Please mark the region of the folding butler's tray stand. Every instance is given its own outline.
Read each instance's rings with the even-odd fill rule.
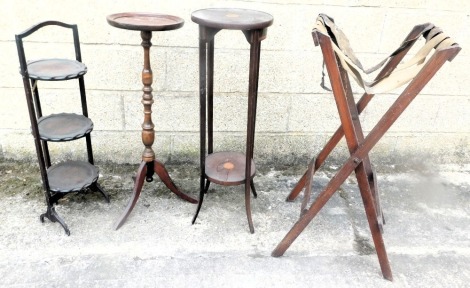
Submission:
[[[256,198],[256,193],[253,181],[255,173],[255,165],[253,158],[256,112],[261,42],[266,38],[267,28],[273,23],[273,18],[270,14],[255,10],[231,8],[211,8],[198,10],[192,13],[191,19],[199,25],[199,44],[200,102],[200,195],[198,207],[192,221],[193,225],[202,206],[204,195],[208,190],[211,182],[227,186],[245,184],[245,206],[250,232],[254,234],[254,229],[251,215],[250,188]],[[250,45],[250,56],[249,73],[246,154],[228,151],[213,153],[213,86],[214,64],[214,39],[217,33],[223,29],[236,30],[242,31]],[[206,124],[207,128],[208,154],[206,156]],[[206,119],[206,100],[208,109]]]
[[[426,24],[415,26],[400,47],[379,65],[385,64],[373,83],[368,83],[362,80],[363,69],[352,52],[344,35],[335,25],[332,19],[325,15],[320,15],[317,20],[317,24],[312,33],[315,45],[320,45],[329,77],[341,121],[341,125],[316,158],[312,159],[307,170],[287,198],[288,202],[294,200],[305,187],[305,189],[300,218],[274,250],[272,256],[277,257],[282,256],[285,252],[351,173],[355,172],[372,236],[384,278],[392,281],[392,274],[382,236],[383,215],[381,211],[375,174],[372,169],[368,153],[444,63],[453,59],[461,48],[449,38],[438,28],[431,24]],[[337,144],[344,134],[351,155],[307,210],[307,206],[310,197],[312,177],[316,170],[320,168],[329,154]],[[375,93],[384,92],[405,84],[411,81],[369,134],[365,138],[358,117]],[[355,104],[348,77],[348,73],[353,76],[360,86],[364,88],[366,92],[359,101]],[[426,44],[409,60],[399,64],[411,47],[421,35],[426,38]],[[434,54],[427,59],[425,58],[435,48]]]
[[[144,121],[142,125],[142,141],[145,146],[142,156],[142,161],[138,169],[135,179],[134,187],[132,196],[125,210],[115,224],[115,230],[119,229],[123,224],[133,209],[140,195],[145,180],[152,183],[155,172],[165,185],[174,193],[181,198],[192,203],[197,203],[198,201],[180,191],[173,182],[162,162],[158,161],[152,148],[155,136],[154,127],[151,117],[152,112],[151,107],[153,103],[152,87],[153,77],[152,71],[150,65],[150,56],[149,52],[151,44],[152,31],[165,31],[177,29],[184,25],[184,20],[175,16],[161,14],[141,13],[119,13],[107,16],[107,22],[112,26],[123,29],[140,31],[142,40],[141,44],[144,49],[144,64],[142,74],[143,89],[142,103],[144,107]]]
[[[55,210],[54,206],[66,193],[83,191],[87,189],[102,193],[108,203],[110,196],[98,185],[98,170],[94,165],[90,133],[93,129],[93,123],[88,116],[84,79],[84,75],[87,71],[87,67],[82,63],[79,38],[77,25],[72,25],[56,21],[46,21],[35,25],[27,30],[16,36],[16,41],[20,65],[20,72],[22,76],[27,103],[30,117],[32,134],[35,141],[36,150],[46,197],[47,211],[39,217],[42,223],[45,217],[54,222],[59,222],[64,229],[67,235],[71,235],[68,227]],[[27,61],[22,40],[45,26],[56,26],[72,30],[75,56],[75,60],[67,59],[43,59],[31,61]],[[62,113],[43,116],[39,94],[38,83],[42,81],[62,81],[78,78],[82,111],[82,115],[71,113]],[[47,142],[61,142],[77,140],[84,137],[86,141],[88,161],[67,161],[52,165]]]

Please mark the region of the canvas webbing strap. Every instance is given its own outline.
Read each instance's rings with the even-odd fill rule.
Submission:
[[[391,54],[372,68],[365,70],[351,48],[348,40],[344,33],[335,25],[333,19],[324,14],[320,14],[317,19],[316,24],[314,29],[328,36],[332,39],[332,45],[335,52],[343,67],[368,94],[373,94],[386,92],[402,86],[412,80],[419,72],[426,63],[427,57],[434,48],[439,49],[451,46],[455,43],[438,28],[431,24],[427,24],[421,25],[422,29],[417,36],[404,42]],[[398,65],[392,72],[372,81],[366,81],[366,76],[380,68],[394,56],[414,43],[421,35],[426,35],[426,42],[413,57],[405,62]]]

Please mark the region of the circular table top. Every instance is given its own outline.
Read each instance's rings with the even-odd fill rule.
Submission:
[[[180,17],[169,15],[154,13],[127,12],[108,15],[107,17],[107,21],[110,25],[118,28],[130,30],[147,31],[160,31],[173,30],[181,28],[184,24],[184,20]]]
[[[202,9],[193,12],[191,17],[192,21],[198,24],[213,28],[222,29],[247,30],[262,29],[273,24],[273,16],[267,13],[255,10],[232,8],[210,8],[208,9]]]

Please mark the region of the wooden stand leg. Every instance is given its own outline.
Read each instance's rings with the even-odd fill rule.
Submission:
[[[122,226],[133,209],[140,195],[143,186],[147,171],[147,163],[143,161],[142,161],[137,172],[135,179],[133,191],[131,198],[129,201],[127,206],[121,216],[119,217],[114,226],[115,230],[119,229]]]
[[[163,163],[157,160],[154,160],[154,172],[158,175],[161,180],[166,186],[168,188],[179,197],[189,202],[194,204],[198,203],[198,200],[180,191],[174,183],[170,177],[169,174],[163,164]]]
[[[209,113],[209,123],[206,123],[206,109],[207,79],[206,80],[207,74],[208,59],[213,58],[213,41],[209,41],[205,38],[209,32],[202,26],[199,26],[199,76],[200,84],[199,82],[200,120],[200,180],[199,199],[198,206],[192,220],[192,224],[194,224],[197,218],[203,203],[205,191],[207,191],[205,188],[206,184],[205,171],[206,145],[206,124],[209,126],[209,133],[208,137],[210,151],[212,148],[212,134],[211,113]],[[209,76],[213,75],[213,66],[209,65]],[[213,79],[209,77],[209,87],[213,87],[212,85]],[[207,55],[207,50],[209,50],[209,58]],[[207,189],[208,189],[210,183],[207,183]],[[212,45],[209,45],[208,42],[212,42]],[[213,63],[213,59],[208,61]],[[206,49],[208,45],[210,49]],[[212,94],[212,91],[208,92]]]
[[[364,165],[362,162],[356,169],[356,174],[362,199],[369,225],[374,244],[377,254],[382,273],[384,278],[391,281],[393,280],[392,272],[386,251],[380,227],[380,223],[377,216],[376,205],[366,174],[366,170]]]
[[[200,189],[200,194],[197,209],[195,215],[194,215],[191,223],[194,224],[197,218],[199,213],[202,206],[203,201],[204,197],[204,194],[206,194],[210,186],[210,181],[208,180],[206,180],[206,184],[205,187]],[[200,185],[203,186],[204,186],[204,184]],[[205,180],[200,180],[203,181]]]

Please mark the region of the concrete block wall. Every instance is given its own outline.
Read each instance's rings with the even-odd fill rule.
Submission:
[[[371,156],[381,163],[404,163],[411,160],[441,163],[470,163],[470,97],[467,70],[470,66],[468,33],[470,2],[451,0],[370,1],[316,0],[213,1],[207,0],[154,1],[150,0],[116,1],[107,0],[53,1],[0,0],[3,14],[0,18],[0,46],[2,67],[0,74],[0,159],[36,160],[21,78],[18,72],[18,61],[14,35],[43,20],[56,20],[78,24],[83,61],[89,69],[85,77],[90,117],[95,125],[92,138],[96,162],[138,163],[143,149],[140,134],[143,117],[141,99],[143,54],[139,32],[113,28],[106,23],[106,16],[113,13],[135,11],[174,14],[185,19],[184,27],[176,31],[153,33],[151,52],[151,63],[154,76],[154,91],[153,120],[156,132],[154,147],[158,158],[164,161],[198,161],[199,144],[198,59],[198,26],[189,19],[193,10],[211,7],[236,7],[261,10],[274,15],[274,23],[268,30],[267,39],[262,42],[256,133],[255,156],[258,163],[288,163],[303,161],[316,154],[338,126],[339,121],[332,95],[321,88],[322,60],[320,49],[313,44],[311,30],[318,13],[325,13],[333,17],[349,38],[352,46],[365,67],[369,67],[385,57],[395,49],[415,24],[431,22],[439,26],[462,46],[463,50],[454,60],[443,67],[374,149]],[[215,41],[215,150],[244,150],[245,141],[249,47],[241,32],[224,30],[217,34]],[[45,114],[61,111],[79,112],[77,81],[39,83]],[[71,36],[52,31],[41,31],[42,35],[32,38],[27,51],[29,58],[72,57]],[[361,117],[368,132],[400,92],[394,91],[376,97]],[[85,157],[83,141],[50,145],[55,159]],[[344,148],[334,153],[334,159],[348,155]],[[363,92],[355,86],[354,91],[359,95]]]

